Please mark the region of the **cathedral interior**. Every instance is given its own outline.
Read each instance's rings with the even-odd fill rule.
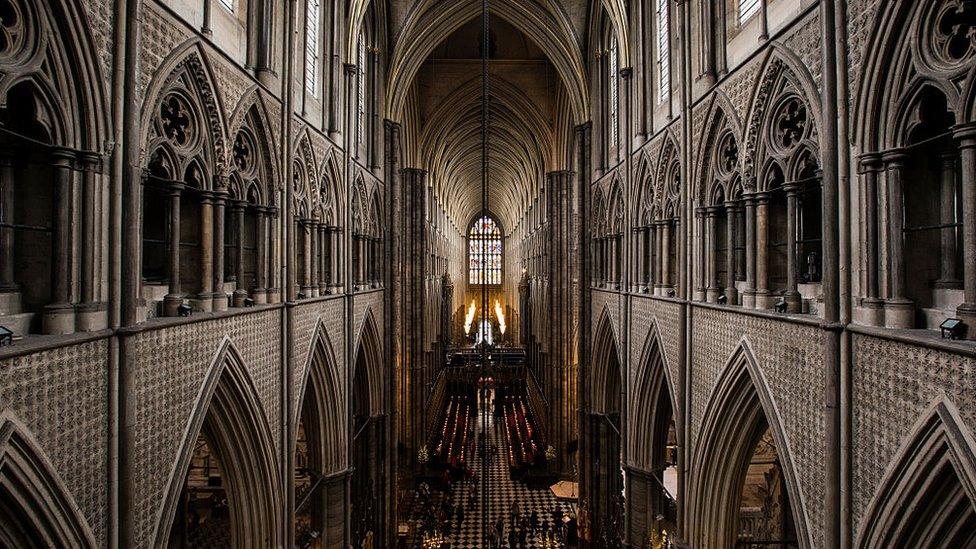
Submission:
[[[976,548],[976,0],[0,0],[0,547],[470,548],[801,549]]]

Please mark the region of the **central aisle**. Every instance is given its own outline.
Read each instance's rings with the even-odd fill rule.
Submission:
[[[559,517],[576,513],[572,502],[557,500],[549,489],[534,489],[512,479],[505,458],[508,450],[501,422],[495,422],[490,414],[478,414],[479,420],[475,433],[481,432],[481,420],[488,421],[488,447],[497,446],[498,451],[489,468],[488,492],[489,498],[487,510],[489,529],[500,517],[504,525],[500,547],[510,547],[510,533],[513,527],[513,512],[517,503],[524,524],[528,525],[533,511],[537,512],[538,526],[533,534],[529,528],[515,528],[517,543],[514,547],[522,547],[521,532],[525,530],[524,547],[533,548],[547,547],[543,544],[543,532],[552,532],[556,525],[554,513]],[[487,547],[483,541],[481,516],[485,515],[482,506],[480,475],[481,462],[478,458],[474,468],[479,482],[456,482],[452,495],[437,493],[435,499],[441,502],[448,500],[455,508],[459,505],[463,507],[463,521],[459,524],[457,511],[454,512],[444,546],[454,549],[478,549]],[[415,508],[412,521],[418,530],[424,519]]]

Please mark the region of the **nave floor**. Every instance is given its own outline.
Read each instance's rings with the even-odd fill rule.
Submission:
[[[541,535],[543,524],[548,524],[550,532],[554,525],[553,511],[558,511],[560,516],[565,513],[576,513],[571,502],[557,500],[549,489],[533,489],[520,482],[511,479],[508,466],[503,458],[507,451],[503,427],[491,420],[489,415],[489,445],[494,444],[499,447],[499,455],[490,466],[488,485],[488,506],[489,528],[500,516],[504,522],[504,532],[501,547],[509,547],[509,532],[512,527],[512,510],[516,501],[523,517],[528,517],[534,510],[538,514],[540,526],[538,536],[527,534],[525,546],[516,545],[516,547],[538,548],[545,547]],[[466,481],[455,486],[452,502],[464,504],[464,521],[459,526],[456,513],[451,522],[450,534],[444,540],[451,549],[471,549],[487,547],[482,529],[482,502],[480,497],[476,497],[473,505],[469,505],[471,490],[481,490],[480,482],[476,485]],[[422,521],[418,504],[412,517],[415,527],[419,527]],[[476,465],[476,474],[481,477]]]

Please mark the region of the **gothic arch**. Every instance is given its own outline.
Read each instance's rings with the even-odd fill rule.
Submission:
[[[45,453],[25,425],[18,420],[10,410],[0,413],[0,545],[7,547],[98,547],[93,534],[79,509]]]
[[[862,520],[863,527],[858,537],[857,547],[867,548],[891,546],[922,547],[970,547],[976,544],[976,443],[954,405],[943,398],[935,402],[916,425],[908,440],[894,457],[882,482]]]
[[[660,423],[662,418],[657,417],[658,403],[664,395],[670,403],[671,414],[676,417],[678,409],[674,382],[672,380],[657,320],[655,318],[646,337],[637,367],[634,387],[629,408],[630,416],[627,422],[629,431],[628,456],[631,464],[646,470],[652,470],[656,465],[655,460],[658,456],[653,455],[654,450],[661,447],[660,435],[662,432]],[[663,435],[667,437],[667,426],[664,425]]]
[[[200,141],[187,146],[184,156],[203,157],[210,177],[205,183],[209,188],[215,178],[227,176],[226,124],[212,69],[198,40],[192,40],[173,51],[158,68],[146,91],[147,100],[143,103],[142,122],[142,164],[145,168],[153,159],[153,153],[161,148],[172,148],[173,140],[160,125],[157,120],[164,103],[171,96],[175,96],[185,103],[181,107],[189,110],[188,116],[192,116],[199,125],[194,131],[198,132]]]
[[[343,188],[342,181],[342,172],[339,167],[341,162],[337,157],[335,149],[330,149],[326,154],[322,165],[319,171],[319,205],[321,220],[331,226],[339,226],[342,222],[341,212],[345,211],[344,195],[339,190]]]
[[[693,195],[702,205],[718,180],[727,181],[741,171],[741,124],[731,103],[725,94],[717,91],[714,95],[706,117],[706,131],[699,147],[696,164],[698,172],[696,176]],[[731,148],[726,147],[725,151],[720,150],[725,146],[730,144]]]
[[[771,431],[781,463],[794,519],[798,542],[801,548],[811,547],[806,510],[797,479],[788,442],[776,407],[747,340],[744,337],[725,365],[708,401],[693,450],[689,488],[689,543],[696,547],[730,548],[735,546],[740,489],[753,448],[767,427]]]
[[[225,337],[208,370],[181,445],[176,464],[170,475],[165,496],[153,537],[155,546],[166,546],[196,442],[201,432],[205,433],[223,468],[231,517],[232,542],[235,547],[270,547],[280,545],[282,505],[279,471],[271,428],[256,389],[240,355],[229,338]]]
[[[49,103],[48,110],[59,131],[52,143],[76,149],[94,151],[100,150],[110,124],[108,108],[105,102],[104,82],[85,9],[75,0],[21,0],[10,4],[17,21],[21,26],[21,41],[11,40],[0,53],[0,97],[5,97],[13,87],[29,80]],[[51,40],[57,36],[62,40]]]
[[[970,51],[958,58],[952,58],[934,46],[946,41],[945,29],[952,33],[969,31],[968,24],[941,25],[940,19],[951,6],[944,2],[886,2],[879,6],[875,25],[867,38],[860,77],[861,84],[856,97],[854,140],[863,152],[878,152],[901,146],[906,139],[896,121],[905,117],[905,111],[910,108],[911,90],[927,83],[946,95],[948,110],[955,114],[957,123],[973,120],[976,91],[976,58]]]
[[[372,415],[378,415],[383,413],[383,394],[384,388],[382,372],[382,343],[372,308],[367,308],[358,332],[355,345],[356,353],[353,364],[357,364],[360,357],[364,359],[366,379],[368,389],[369,409]],[[354,385],[360,380],[354,379]],[[363,372],[356,372],[356,376]]]
[[[317,193],[312,187],[312,182],[318,180],[315,157],[307,127],[303,127],[295,140],[295,155],[292,160],[294,168],[293,181],[295,217],[303,219],[311,219],[317,202],[316,197]]]
[[[271,130],[273,126],[265,104],[256,86],[251,91],[245,94],[232,115],[229,135],[234,141],[229,152],[229,165],[232,171],[238,168],[238,136],[241,131],[249,131],[256,143],[256,151],[249,151],[256,160],[260,160],[259,167],[263,177],[262,205],[276,207],[278,203],[278,194],[281,189],[276,142]]]
[[[408,13],[391,59],[387,103],[387,114],[396,121],[402,117],[413,80],[420,67],[434,48],[456,30],[481,14],[481,3],[475,0],[444,2],[440,0],[422,0],[415,3]],[[585,65],[572,25],[562,8],[552,3],[518,0],[502,0],[492,5],[492,15],[503,18],[528,36],[536,37],[539,45],[553,64],[569,94],[574,118],[578,124],[589,119]]]
[[[762,68],[760,78],[750,105],[741,152],[741,162],[745,191],[753,191],[758,189],[756,163],[769,156],[788,156],[799,148],[815,150],[819,165],[820,135],[818,129],[821,125],[820,116],[821,111],[820,94],[809,71],[795,55],[777,42],[773,42]],[[800,136],[795,147],[776,147],[771,144],[772,125],[783,102],[791,100],[800,105],[802,116],[801,124],[808,125],[805,135]]]
[[[312,395],[314,399],[316,417],[319,430],[316,440],[318,455],[322,456],[321,472],[326,474],[343,470],[347,463],[347,450],[346,406],[344,382],[338,367],[333,345],[321,317],[318,322],[311,342],[301,387],[298,393],[301,397],[296,411],[299,417],[305,412],[301,408],[306,396]]]
[[[619,407],[621,395],[619,394],[623,387],[622,372],[623,361],[619,350],[620,346],[616,328],[611,317],[609,309],[605,306],[596,325],[591,358],[591,410],[596,413],[609,413],[616,401]]]

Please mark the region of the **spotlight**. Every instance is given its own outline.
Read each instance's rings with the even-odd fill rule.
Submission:
[[[948,318],[940,324],[941,335],[943,339],[956,340],[962,339],[968,326],[959,319],[953,318]]]
[[[787,313],[787,303],[785,297],[781,297],[775,304],[775,311],[779,313]]]
[[[300,292],[297,294],[297,298],[300,299],[304,299],[307,297],[305,293]]]
[[[248,297],[244,299],[243,304],[244,302],[244,307],[252,307],[256,304],[253,298]]]
[[[718,298],[718,304],[724,305],[727,304],[728,300],[726,294],[721,294]]]
[[[191,316],[192,312],[192,308],[188,305],[182,304],[178,306],[177,312],[180,317],[187,317]]]
[[[667,291],[667,296],[670,297],[675,297],[676,295],[676,290],[673,288],[669,288]]]
[[[0,326],[0,346],[7,346],[13,344],[13,332],[5,326]]]

